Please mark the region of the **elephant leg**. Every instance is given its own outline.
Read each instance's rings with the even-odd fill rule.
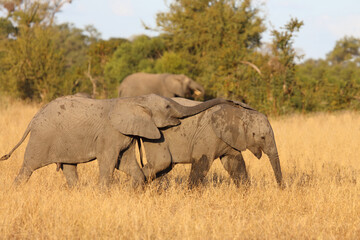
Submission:
[[[23,164],[16,178],[15,179],[13,184],[16,186],[20,185],[27,182],[32,174],[33,172],[33,170],[27,166]]]
[[[147,142],[144,142],[144,144],[146,155],[147,163],[142,169],[147,181],[150,181],[158,177],[163,175],[172,169],[172,159],[171,154],[166,143],[162,142],[163,143],[152,143],[148,144]]]
[[[108,149],[107,151],[101,154],[100,155],[97,159],[98,159],[99,171],[99,183],[101,188],[108,188],[110,184],[112,177],[117,161],[119,154],[119,152],[114,149]]]
[[[78,182],[77,165],[75,164],[62,164],[62,169],[64,174],[66,178],[67,183],[70,188],[74,187],[77,183]]]
[[[132,178],[132,184],[134,188],[135,188],[144,184],[145,182],[145,177],[135,157],[135,144],[133,144],[126,150],[121,152],[119,157],[120,161],[120,163],[118,169],[131,176]]]
[[[250,183],[246,169],[245,163],[243,157],[241,153],[236,154],[238,155],[228,155],[221,157],[221,161],[223,166],[233,180],[236,186],[239,187],[241,183],[242,184],[248,185]]]
[[[50,146],[42,146],[38,144],[38,140],[37,136],[30,136],[29,142],[26,148],[24,156],[24,161],[20,170],[17,176],[14,181],[14,185],[19,185],[27,182],[32,174],[35,170],[42,167],[46,165],[45,163],[48,157],[49,147]]]
[[[206,155],[202,155],[202,157],[197,161],[193,161],[192,164],[189,179],[189,187],[198,186],[200,182],[201,183],[202,183],[212,164],[213,160],[214,159],[209,159]]]

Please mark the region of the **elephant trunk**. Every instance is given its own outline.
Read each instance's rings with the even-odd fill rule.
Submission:
[[[171,103],[173,107],[176,111],[175,117],[180,118],[188,117],[199,113],[216,105],[223,104],[228,104],[233,105],[234,103],[228,100],[223,99],[219,98],[217,98],[202,103],[194,106],[188,107],[189,106],[184,106],[170,99]]]
[[[196,98],[202,97],[204,95],[205,91],[204,87],[199,84],[195,82],[193,82],[190,84],[190,88],[192,89],[193,96]]]
[[[268,155],[270,160],[271,165],[273,169],[277,183],[280,187],[283,187],[282,174],[279,158],[277,151],[273,154]]]

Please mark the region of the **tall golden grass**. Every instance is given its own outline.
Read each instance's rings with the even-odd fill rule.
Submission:
[[[188,165],[180,165],[164,177],[153,182],[143,190],[132,190],[130,178],[116,170],[114,182],[108,192],[100,191],[97,186],[98,170],[96,161],[79,166],[80,185],[74,189],[68,189],[63,174],[56,171],[55,163],[34,172],[28,183],[18,188],[13,188],[12,183],[22,163],[26,142],[6,161],[0,162],[0,239],[93,239],[97,238],[124,239],[360,239],[360,165],[359,160],[360,134],[360,114],[355,112],[342,112],[333,114],[294,115],[270,120],[275,133],[285,182],[287,187],[283,190],[277,188],[273,172],[266,156],[259,161],[248,152],[243,153],[252,184],[250,188],[236,188],[217,159],[208,175],[205,186],[191,190],[187,189]],[[7,153],[20,139],[29,121],[38,110],[39,106],[3,99],[0,103],[0,155]]]

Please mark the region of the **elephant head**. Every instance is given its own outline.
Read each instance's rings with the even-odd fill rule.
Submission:
[[[109,114],[109,119],[112,126],[125,135],[134,135],[151,139],[159,139],[161,136],[160,132],[158,128],[162,128],[175,126],[181,123],[179,119],[197,114],[215,105],[226,103],[227,104],[234,104],[230,101],[222,99],[214,99],[207,101],[195,106],[188,107],[180,104],[171,99],[154,94],[153,94],[129,98],[120,98],[115,101],[111,107]],[[128,104],[121,104],[122,101],[126,101]]]
[[[169,91],[173,93],[177,96],[179,97],[194,98],[200,98],[204,95],[205,91],[203,87],[201,85],[185,75],[181,74],[182,75],[170,74],[166,76],[164,80],[165,86]]]
[[[281,186],[282,184],[282,175],[278,153],[272,128],[266,116],[252,109],[243,109],[240,107],[235,108],[227,105],[222,105],[220,109],[212,114],[211,120],[213,129],[217,136],[232,147],[240,151],[249,150],[260,160],[263,151],[268,156],[276,178],[277,183]]]

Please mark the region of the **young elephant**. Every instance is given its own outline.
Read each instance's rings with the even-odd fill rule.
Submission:
[[[124,154],[124,151],[128,149],[135,136],[151,139],[159,139],[161,136],[159,128],[170,127],[180,124],[180,118],[191,116],[217,104],[229,101],[221,99],[215,99],[193,107],[185,107],[170,99],[153,94],[146,96],[100,100],[74,96],[67,96],[56,99],[44,106],[34,117],[30,122],[22,138],[9,153],[0,158],[0,161],[8,159],[15,150],[20,146],[30,132],[30,138],[25,152],[23,164],[19,173],[15,180],[16,183],[27,181],[34,170],[52,163],[62,163],[65,176],[69,185],[74,185],[77,181],[76,165],[97,159],[99,163],[100,179],[100,185],[108,185],[119,156]],[[131,175],[135,182],[141,183],[146,180],[134,157],[128,161],[122,169]]]
[[[162,130],[162,138],[156,140],[144,139],[144,148],[146,151],[146,158],[148,162],[142,169],[147,179],[151,179],[156,177],[171,170],[174,164],[183,163],[192,163],[189,181],[190,185],[195,185],[202,181],[207,173],[214,159],[219,158],[226,169],[237,185],[241,182],[247,182],[248,178],[244,161],[240,152],[249,149],[259,160],[262,155],[262,151],[268,155],[278,184],[282,185],[282,174],[276,145],[272,128],[266,116],[244,104],[239,103],[239,106],[221,105],[215,106],[199,114],[181,120],[181,124],[174,127]],[[194,105],[200,103],[180,98],[175,100],[184,105]]]

